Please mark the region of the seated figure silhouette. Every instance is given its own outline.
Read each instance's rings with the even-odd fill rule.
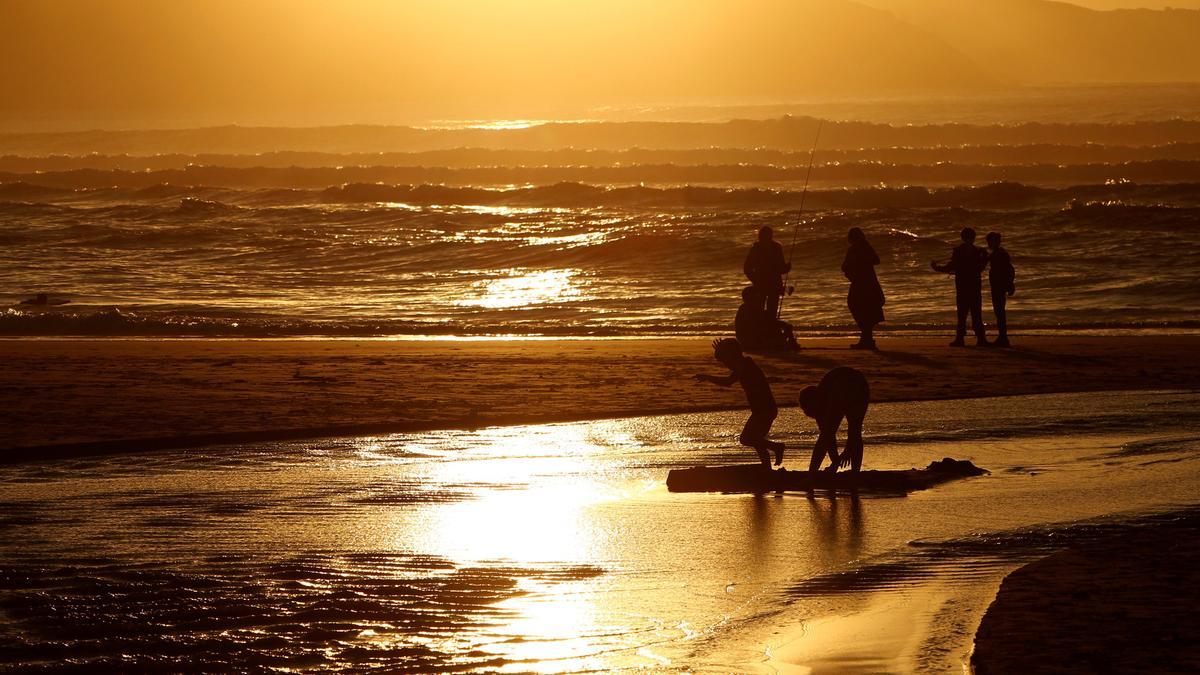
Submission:
[[[736,382],[741,385],[751,409],[751,413],[739,438],[740,444],[753,448],[765,468],[771,470],[771,458],[769,453],[773,453],[776,466],[781,465],[785,448],[783,443],[768,440],[767,436],[778,413],[778,408],[766,376],[753,360],[744,355],[737,339],[728,338],[713,341],[714,357],[729,369],[729,375],[720,377],[704,374],[695,374],[694,379],[699,382],[709,382],[722,386],[729,386]]]
[[[739,306],[735,318],[735,335],[743,351],[755,351],[799,349],[792,326],[788,323],[768,314],[764,309],[760,294],[754,286],[747,286],[742,291],[743,304]]]
[[[966,317],[970,314],[977,344],[981,346],[988,346],[982,315],[981,292],[981,274],[988,261],[988,254],[985,250],[974,245],[976,234],[973,228],[966,227],[961,232],[962,243],[953,250],[952,257],[948,264],[931,263],[933,270],[954,275],[955,279],[957,314],[956,338],[950,346],[963,346],[966,332]]]
[[[862,429],[869,402],[869,387],[866,377],[858,370],[845,366],[835,368],[826,373],[817,386],[806,387],[800,394],[799,403],[805,415],[816,420],[819,431],[808,470],[814,472],[819,471],[824,458],[827,454],[831,461],[828,471],[836,472],[839,466],[844,467],[849,465],[856,474],[861,469],[864,448],[862,436]],[[837,433],[843,419],[847,420],[847,439],[844,452],[839,455],[837,451]]]
[[[1015,269],[1012,264],[1010,255],[1001,245],[1001,233],[991,232],[985,237],[990,250],[989,263],[989,278],[992,302],[999,337],[991,344],[997,347],[1006,348],[1011,346],[1008,338],[1006,306],[1007,298],[1015,294]]]
[[[742,292],[743,302],[739,307],[735,316],[735,335],[740,347],[746,351],[753,351],[761,349],[765,341],[763,299],[754,286],[746,286]]]
[[[764,311],[772,318],[778,317],[780,299],[784,291],[783,275],[790,271],[791,267],[785,260],[782,246],[773,239],[773,231],[771,227],[765,226],[760,229],[757,242],[753,244],[744,262],[744,272],[764,302]]]

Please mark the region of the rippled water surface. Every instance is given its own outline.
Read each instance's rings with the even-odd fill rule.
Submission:
[[[742,414],[720,413],[204,449],[6,466],[0,474],[0,663],[26,670],[61,670],[73,664],[112,670],[156,668],[555,672],[644,667],[723,671],[765,670],[785,662],[865,672],[956,669],[967,654],[977,619],[1003,575],[1018,564],[1078,539],[1109,534],[1142,518],[1165,517],[1200,502],[1200,445],[1196,440],[1200,395],[1167,392],[1069,395],[877,405],[868,420],[867,468],[908,468],[945,456],[971,459],[993,473],[895,499],[839,496],[669,494],[663,480],[673,466],[750,460],[734,443]],[[778,436],[800,448],[813,439],[794,410],[786,410],[777,424]],[[789,464],[807,463],[798,449]]]
[[[755,189],[602,187],[564,184],[507,190],[351,186],[334,192],[172,187],[39,192],[28,186],[11,201],[0,200],[0,303],[7,305],[42,291],[72,304],[42,309],[16,305],[0,312],[0,335],[272,335],[511,334],[628,335],[729,331],[743,285],[742,260],[759,227],[773,225],[789,253],[795,239],[794,295],[785,302],[785,317],[806,331],[839,331],[851,328],[840,267],[848,228],[863,227],[882,258],[879,275],[888,298],[886,330],[940,330],[953,320],[953,282],[929,269],[931,259],[947,259],[961,227],[1002,231],[1017,268],[1017,293],[1009,308],[1014,328],[1195,328],[1200,304],[1200,274],[1191,240],[1200,221],[1200,193],[1195,186],[1083,186],[1055,190],[1008,184],[930,192],[923,188],[823,190],[799,213],[799,192]]]

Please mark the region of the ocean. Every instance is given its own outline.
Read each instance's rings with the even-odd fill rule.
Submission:
[[[1016,294],[1009,305],[1013,331],[1187,331],[1200,326],[1200,272],[1195,235],[1200,229],[1200,183],[1139,183],[1116,178],[1106,183],[1059,185],[1002,182],[977,185],[892,186],[822,183],[805,194],[798,184],[645,185],[564,183],[530,186],[344,184],[323,188],[271,187],[195,187],[156,183],[140,187],[53,187],[18,181],[0,185],[0,299],[0,336],[371,336],[486,335],[613,336],[720,334],[728,332],[745,283],[741,263],[760,226],[771,225],[794,263],[782,315],[804,335],[851,331],[840,266],[849,227],[862,227],[883,261],[877,270],[888,300],[882,333],[946,331],[954,319],[953,282],[929,269],[930,260],[947,259],[962,227],[1001,232],[1017,269]],[[70,304],[42,307],[17,304],[39,292]]]

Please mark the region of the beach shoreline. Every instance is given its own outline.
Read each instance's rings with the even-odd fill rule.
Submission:
[[[971,662],[975,675],[1003,673],[1135,672],[1195,672],[1200,666],[1200,648],[1193,639],[1200,624],[1194,611],[1200,580],[1200,515],[1192,508],[1159,522],[1135,527],[1053,553],[1019,568],[1005,578],[977,628]]]
[[[692,382],[697,372],[721,373],[706,338],[658,338],[633,340],[229,340],[60,339],[0,340],[0,358],[8,365],[0,374],[1,462],[220,444],[571,421],[744,408],[742,391]],[[806,339],[799,353],[753,356],[769,377],[780,406],[792,406],[800,389],[817,381],[827,369],[846,364],[863,370],[871,381],[873,401],[932,400],[1086,391],[1200,388],[1200,335],[1111,337],[1017,337],[1015,349],[948,348],[945,338],[883,338],[880,352],[849,351],[845,338]]]

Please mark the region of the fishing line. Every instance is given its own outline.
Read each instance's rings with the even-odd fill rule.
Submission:
[[[823,124],[823,119],[818,121],[818,125],[810,153],[810,157],[795,226],[788,258],[789,269],[784,278],[784,294],[780,299],[777,309],[776,319],[781,318],[784,297],[791,294],[795,289],[789,290],[788,282],[790,278],[791,266],[797,241],[799,228],[802,221],[800,217],[803,212],[805,200],[813,166],[813,162]]]

